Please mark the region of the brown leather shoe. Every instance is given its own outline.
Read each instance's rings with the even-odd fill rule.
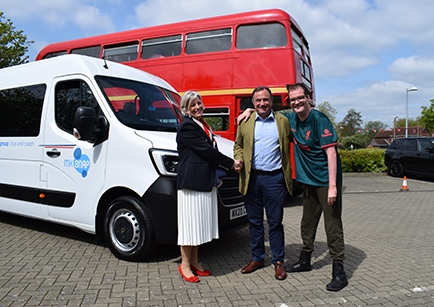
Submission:
[[[264,261],[260,262],[253,260],[251,260],[246,266],[242,268],[241,273],[244,274],[252,273],[253,272],[264,267]]]
[[[278,280],[282,280],[286,279],[287,275],[287,274],[284,267],[283,263],[279,261],[277,261],[275,265],[275,278]]]

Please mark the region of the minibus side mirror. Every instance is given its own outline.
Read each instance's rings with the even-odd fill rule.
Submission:
[[[95,112],[93,108],[87,107],[77,107],[74,118],[74,125],[73,133],[76,138],[80,140],[88,141],[92,141],[94,129],[95,117]]]
[[[94,147],[108,139],[108,131],[109,125],[107,119],[103,116],[97,117],[93,108],[89,107],[79,106],[76,110],[74,118],[73,129],[73,134],[77,139],[94,143]]]
[[[109,127],[109,123],[106,118],[106,117],[102,115],[96,118],[96,128],[95,126],[96,139],[94,145],[95,146],[96,146],[102,143],[106,140],[108,139]]]

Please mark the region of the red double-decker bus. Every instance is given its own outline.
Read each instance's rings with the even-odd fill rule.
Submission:
[[[51,44],[41,50],[36,60],[72,53],[102,58],[118,62],[146,71],[163,78],[182,94],[188,90],[195,90],[201,94],[206,108],[204,116],[215,132],[234,141],[236,134],[236,117],[249,105],[252,91],[257,85],[265,85],[270,87],[274,95],[274,110],[285,108],[286,84],[298,82],[303,82],[314,93],[314,85],[311,61],[308,43],[299,25],[288,13],[278,9],[270,9],[181,22],[113,33]]]

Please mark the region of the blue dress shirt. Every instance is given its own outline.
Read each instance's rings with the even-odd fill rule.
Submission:
[[[253,155],[252,168],[257,170],[268,171],[273,171],[281,168],[280,146],[279,142],[277,125],[272,111],[266,119],[263,119],[256,114],[254,136],[254,142]]]

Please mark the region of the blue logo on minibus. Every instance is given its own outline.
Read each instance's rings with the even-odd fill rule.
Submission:
[[[89,168],[90,168],[90,160],[88,156],[84,154],[82,154],[81,148],[77,148],[74,152],[74,162],[73,164],[75,169],[81,174],[83,178],[87,176]]]

